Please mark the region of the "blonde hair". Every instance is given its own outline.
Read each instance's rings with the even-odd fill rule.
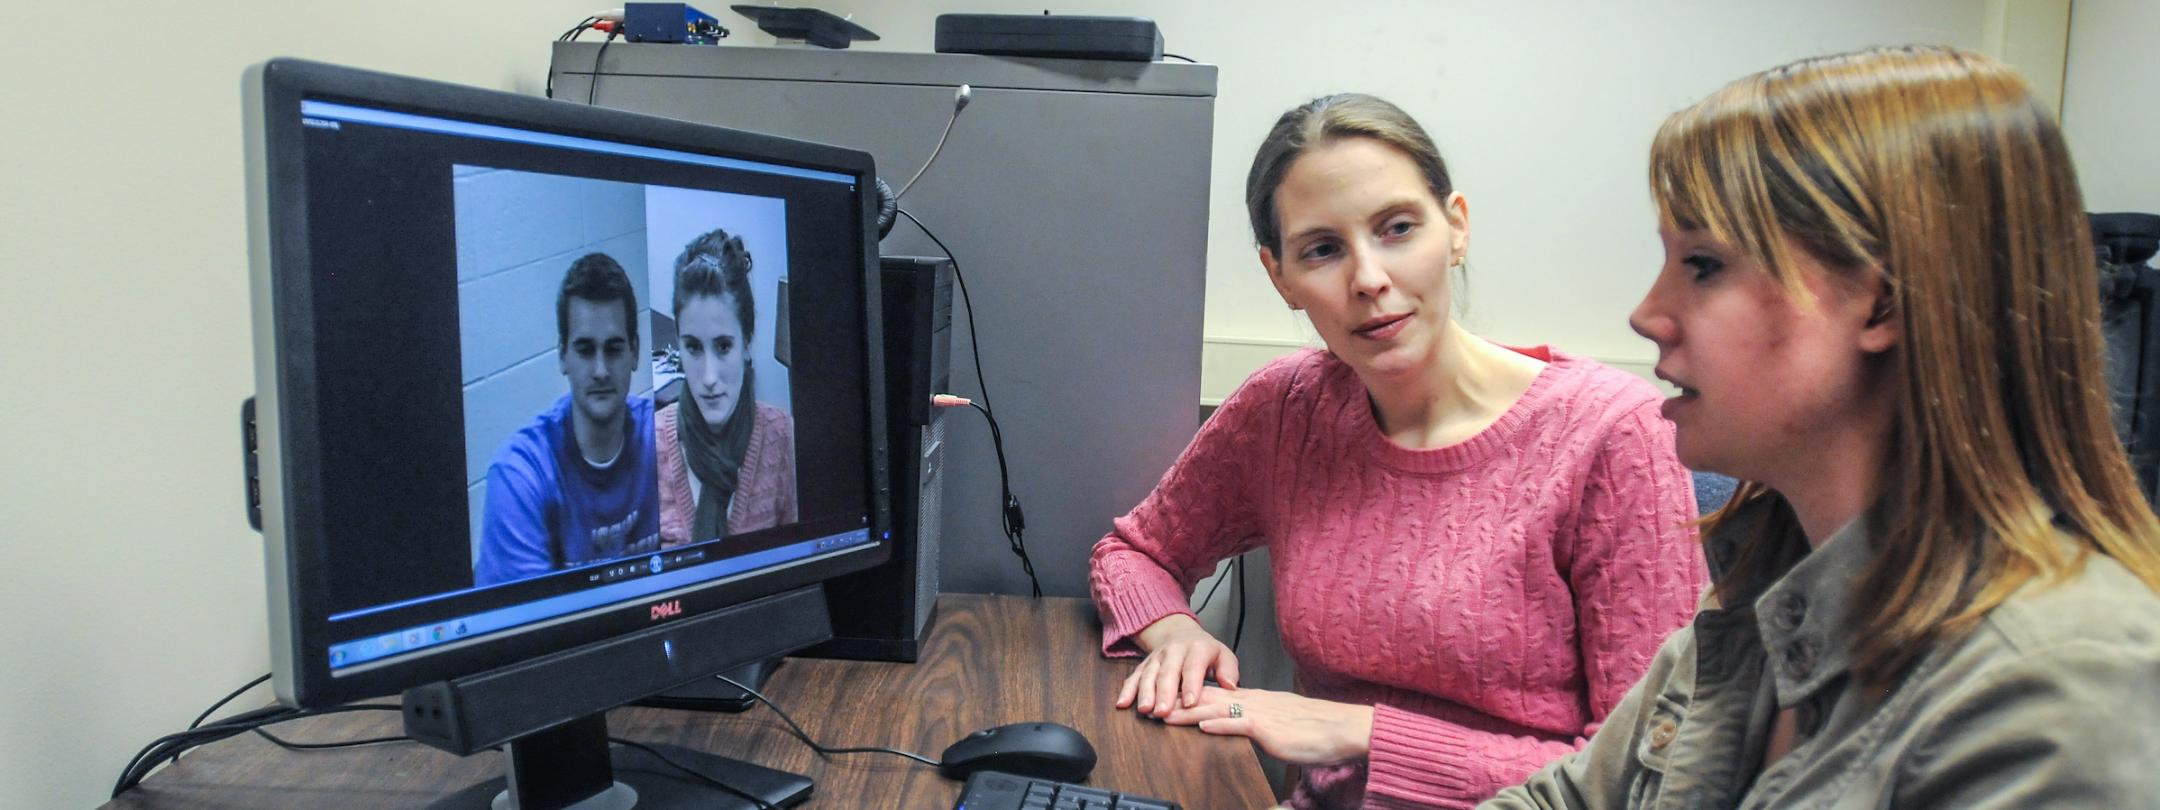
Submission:
[[[1750,253],[1798,300],[1808,300],[1786,240],[1846,278],[1879,271],[1890,284],[1888,314],[1900,321],[1900,341],[1887,359],[1895,410],[1882,498],[1871,512],[1876,556],[1854,588],[1880,600],[1855,614],[1854,672],[1866,683],[1889,684],[1938,643],[1963,635],[2022,586],[2074,574],[2091,552],[2109,555],[2160,592],[2160,523],[2143,497],[2113,428],[2105,386],[2097,272],[2074,169],[2057,125],[2017,74],[1990,58],[1946,47],[1906,46],[1803,60],[1737,80],[1665,121],[1651,149],[1650,183],[1664,224],[1698,231]],[[1717,585],[1721,601],[1732,605],[1744,583],[1789,563],[1788,553],[1757,540]],[[1723,522],[1743,503],[1782,497],[1751,482],[1710,523]],[[1766,532],[1798,536],[1791,510],[1778,503]]]

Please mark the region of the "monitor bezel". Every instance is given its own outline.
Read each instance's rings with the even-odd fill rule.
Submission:
[[[249,68],[243,80],[250,264],[254,319],[258,454],[274,687],[281,702],[303,708],[335,705],[600,643],[621,635],[630,615],[658,616],[637,629],[692,617],[878,565],[892,555],[881,316],[876,227],[875,165],[868,152],[683,121],[293,59],[275,59]],[[871,544],[758,572],[730,577],[564,617],[494,639],[476,639],[334,677],[327,659],[331,638],[328,606],[307,596],[325,592],[330,573],[326,566],[324,493],[340,473],[323,468],[324,425],[316,419],[315,337],[300,103],[304,100],[323,100],[704,154],[846,173],[855,177],[860,223],[865,366],[864,407]],[[660,601],[679,601],[680,612],[648,610]]]

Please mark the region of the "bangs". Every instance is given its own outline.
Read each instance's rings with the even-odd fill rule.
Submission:
[[[1741,81],[1731,85],[1666,119],[1653,141],[1649,163],[1650,183],[1661,226],[1677,231],[1700,234],[1748,254],[1787,289],[1806,295],[1800,279],[1789,271],[1786,246],[1769,191],[1773,184],[1769,139],[1765,135],[1773,125],[1770,108],[1757,81]]]

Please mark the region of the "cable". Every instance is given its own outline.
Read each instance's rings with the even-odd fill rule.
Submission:
[[[612,736],[608,738],[610,742],[645,752],[667,765],[739,797],[751,802],[763,810],[778,810],[774,805],[760,797],[728,784],[676,761],[650,745]]]
[[[250,689],[267,681],[272,677],[272,673],[265,673],[233,691],[217,701],[195,718],[187,727],[190,731],[200,727],[205,720],[218,709],[241,695]]]
[[[975,322],[971,299],[957,256],[937,235],[906,209],[898,208],[898,213],[914,223],[953,263],[955,279],[960,289],[971,340],[972,359],[981,395],[972,405],[984,414],[991,427],[994,448],[999,465],[1001,494],[1001,521],[1013,553],[1019,557],[1031,583],[1031,596],[1040,598],[1043,593],[1024,542],[1025,516],[1020,503],[1011,488],[1009,471],[1002,444],[1001,430],[995,418],[981,362],[980,335]]]
[[[268,715],[243,721],[227,720],[163,736],[146,746],[133,757],[117,779],[111,796],[116,798],[136,785],[165,760],[185,750],[212,743],[267,726],[302,718],[359,711],[402,711],[402,707],[394,704],[355,704],[346,706],[314,710],[298,710],[276,707],[249,713]]]
[[[1238,603],[1238,618],[1231,648],[1234,655],[1241,642],[1243,630],[1245,625],[1247,603],[1246,599],[1245,560],[1244,554],[1235,559],[1234,565],[1238,582],[1237,587]]]
[[[389,704],[356,704],[350,706],[304,711],[275,706],[249,714],[261,716],[242,721],[237,719],[224,721],[158,738],[139,752],[124,769],[115,787],[114,797],[131,788],[164,760],[175,757],[182,751],[215,742],[262,727],[305,717],[359,711],[387,710],[400,711],[401,707]]]
[[[241,724],[283,716],[292,709],[281,706],[268,706],[240,713],[221,720],[211,726],[225,726]],[[184,753],[194,746],[178,746],[161,753],[147,767],[154,767],[155,761],[161,759],[168,764],[175,762]],[[216,732],[204,731],[204,727],[197,726],[166,737],[172,738],[191,733],[200,733],[205,735],[205,741],[214,741],[230,735],[217,736]]]
[[[913,176],[905,183],[894,197],[895,201],[903,197],[916,181],[920,179],[941,153],[944,146],[960,114],[967,106],[972,96],[971,87],[963,83],[956,91],[953,110],[941,136],[929,157]]]
[[[1193,63],[1197,64],[1197,60],[1178,54],[1165,52],[1161,57],[1168,59],[1178,59],[1189,63]]]
[[[975,370],[978,381],[978,390],[982,393],[977,399],[987,404],[992,401],[982,371],[979,342],[973,339],[978,334],[973,316],[973,308],[959,261],[952,251],[933,232],[911,213],[902,207],[896,211],[908,219],[924,232],[953,263],[956,281],[960,288],[969,328]]]
[[[1207,609],[1207,603],[1211,603],[1214,598],[1214,591],[1223,590],[1223,581],[1229,578],[1229,572],[1223,572],[1223,577],[1216,577],[1216,583],[1207,586],[1207,596],[1201,596],[1201,607],[1194,607],[1191,613],[1198,613]],[[1236,566],[1236,559],[1231,559],[1231,566]]]
[[[598,81],[601,75],[601,63],[606,49],[620,33],[619,28],[609,31],[608,35],[603,41],[594,58],[588,89],[588,96],[587,105],[592,107],[595,103]]]
[[[577,42],[587,30],[600,30],[608,33],[610,41],[622,31],[622,18],[620,8],[615,10],[598,15],[587,16],[576,25],[559,35],[556,42]],[[553,91],[554,64],[551,53],[551,61],[545,81],[544,97],[551,99],[555,98]],[[596,76],[599,55],[596,54],[595,65]],[[600,52],[604,53],[606,45],[604,41]],[[723,28],[722,36],[726,36]]]
[[[256,728],[253,733],[284,749],[294,751],[308,751],[353,748],[403,742],[416,742],[413,738],[406,736],[381,737],[341,742],[321,743],[310,743],[294,742],[280,738],[261,728]]]
[[[565,42],[574,41],[585,31],[591,29],[600,18],[596,16],[587,16],[579,23],[558,36],[557,42]]]
[[[896,755],[935,767],[943,763],[914,753],[892,748],[874,747],[828,747],[815,742],[779,705],[758,691],[725,675],[717,675],[718,679],[749,695],[775,712],[801,741],[821,756],[836,754],[881,753]]]
[[[577,25],[566,31],[558,37],[557,42],[574,42],[583,32],[592,28],[599,18],[595,16],[588,16]],[[554,99],[553,86],[554,69],[553,56],[551,52],[551,61],[545,81],[544,97]]]
[[[998,462],[1001,490],[1004,500],[1002,518],[1004,532],[1008,539],[1011,551],[1019,558],[1024,572],[1030,580],[1032,597],[1040,598],[1043,594],[1037,575],[1024,543],[1024,514],[1016,497],[1011,493],[1006,457],[1003,449],[1001,428],[990,410],[980,403],[969,402],[984,415],[990,427],[995,455]]]

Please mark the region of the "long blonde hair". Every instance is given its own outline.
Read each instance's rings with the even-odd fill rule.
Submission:
[[[2074,169],[2057,125],[2013,71],[1988,57],[1944,47],[1907,46],[1802,60],[1737,80],[1665,121],[1651,149],[1650,181],[1663,221],[1682,230],[1699,230],[1752,254],[1797,300],[1808,300],[1785,239],[1840,275],[1880,272],[1890,281],[1888,316],[1899,318],[1902,338],[1887,360],[1896,403],[1882,497],[1872,511],[1875,559],[1854,588],[1881,601],[1855,613],[1854,671],[1865,683],[1888,685],[1937,644],[1961,636],[2025,584],[2075,574],[2092,551],[2108,555],[2160,592],[2160,523],[2144,499],[2111,423],[2103,366],[2097,272]],[[1757,548],[1718,583],[1719,597],[1730,605],[1742,584],[1790,561],[1782,551]],[[1727,519],[1743,503],[1782,496],[1751,482],[1711,522]],[[1790,509],[1778,509],[1769,531],[1796,536]]]

